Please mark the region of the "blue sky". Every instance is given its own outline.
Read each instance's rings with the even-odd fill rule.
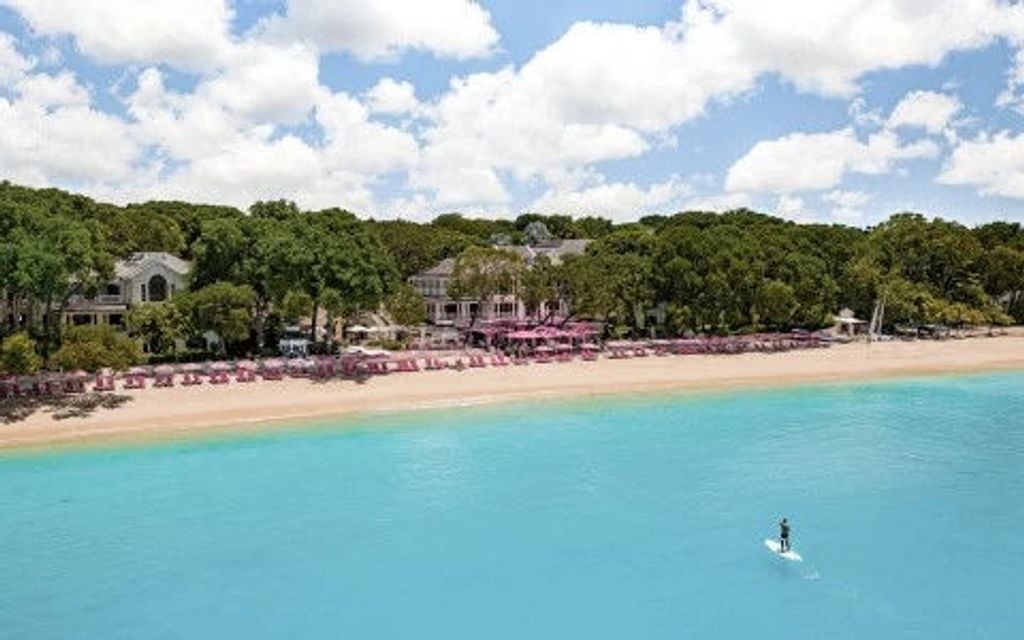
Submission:
[[[257,199],[288,198],[306,207],[342,206],[367,216],[425,219],[447,210],[509,217],[524,211],[603,215],[622,220],[692,208],[718,209],[745,206],[795,219],[868,225],[904,209],[976,223],[997,218],[1024,221],[1024,9],[1002,0],[925,3],[908,0],[702,0],[698,2],[375,0],[0,0],[0,178],[71,189],[119,202],[171,198],[246,206]]]

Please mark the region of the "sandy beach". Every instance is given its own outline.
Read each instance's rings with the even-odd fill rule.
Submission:
[[[1024,369],[1024,334],[1018,331],[1005,336],[942,341],[855,343],[820,349],[771,354],[653,357],[476,369],[397,373],[361,381],[337,380],[322,382],[298,379],[226,385],[119,391],[99,405],[80,408],[43,405],[15,416],[8,414],[0,429],[0,449],[31,448],[79,444],[176,439],[197,435],[269,428],[278,425],[295,425],[347,414],[535,399],[636,393],[648,391],[695,390],[868,380],[876,378]]]

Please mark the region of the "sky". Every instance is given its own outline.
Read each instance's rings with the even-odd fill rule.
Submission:
[[[289,199],[306,208],[342,207],[367,217],[426,220],[446,211],[505,218],[525,212],[600,215],[627,222],[649,214],[747,207],[795,220],[870,226],[898,211],[914,211],[975,224],[997,219],[1024,221],[1024,5],[1002,0],[481,0],[0,0],[0,179],[33,186],[55,186],[117,203],[173,199],[247,207],[256,200]]]

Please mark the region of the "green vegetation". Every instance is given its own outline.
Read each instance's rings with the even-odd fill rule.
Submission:
[[[120,207],[54,189],[36,190],[0,181],[0,331],[6,370],[30,371],[39,366],[109,366],[98,361],[137,362],[136,354],[108,360],[92,356],[91,347],[108,339],[106,328],[60,330],[60,319],[72,296],[96,294],[112,275],[114,261],[137,251],[168,251],[193,261],[191,291],[165,303],[132,308],[125,321],[134,342],[156,358],[173,357],[181,342],[202,350],[206,331],[218,334],[221,353],[235,355],[272,349],[285,321],[318,313],[333,320],[385,306],[399,322],[415,323],[423,318],[423,302],[403,281],[447,257],[456,261],[452,292],[474,298],[516,292],[533,314],[547,308],[549,319],[556,300],[566,300],[570,317],[606,319],[615,335],[677,335],[689,331],[717,333],[824,326],[838,309],[848,307],[867,320],[879,304],[885,305],[885,326],[935,324],[955,326],[1024,321],[1024,230],[1019,223],[996,222],[974,227],[904,212],[869,230],[836,225],[798,224],[744,210],[720,214],[700,212],[645,216],[637,222],[616,225],[607,219],[526,213],[513,220],[486,220],[449,213],[423,224],[406,221],[364,221],[344,210],[303,211],[288,201],[258,202],[248,210],[174,202],[151,202]],[[493,245],[540,244],[574,238],[593,239],[585,254],[554,263],[542,259],[529,270],[518,255]]]
[[[143,353],[137,342],[124,333],[105,325],[70,327],[62,335],[62,345],[52,358],[52,365],[65,371],[82,370],[93,372],[103,368],[123,370],[142,361]]]
[[[4,338],[0,345],[0,374],[11,375],[25,375],[37,373],[42,364],[42,360],[36,352],[36,343],[24,333],[17,333]]]

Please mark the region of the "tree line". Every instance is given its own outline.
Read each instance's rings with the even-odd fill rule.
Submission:
[[[447,257],[456,260],[452,294],[484,298],[499,292],[517,293],[532,314],[566,300],[569,318],[603,319],[614,335],[679,335],[689,331],[724,333],[765,329],[817,328],[830,323],[833,312],[847,306],[864,319],[884,300],[886,327],[932,323],[954,325],[1020,322],[1024,317],[1024,231],[1019,223],[995,222],[971,228],[955,222],[904,212],[871,229],[819,224],[799,224],[745,210],[724,213],[686,212],[620,224],[598,217],[526,214],[514,219],[482,219],[447,213],[425,223],[396,220],[364,220],[342,209],[303,211],[288,201],[257,202],[247,210],[171,201],[118,206],[54,189],[31,189],[0,181],[0,289],[2,310],[0,369],[19,373],[45,366],[68,368],[114,366],[187,355],[174,352],[181,341],[201,350],[203,334],[216,333],[221,355],[272,353],[284,327],[302,317],[342,318],[385,306],[400,324],[416,324],[424,318],[424,302],[404,282]],[[165,302],[137,306],[128,312],[125,334],[103,326],[63,328],[59,319],[74,295],[96,295],[113,275],[115,260],[143,251],[166,251],[193,262],[190,289]],[[592,239],[584,254],[555,263],[542,258],[529,266],[504,246],[545,243],[577,238]]]

